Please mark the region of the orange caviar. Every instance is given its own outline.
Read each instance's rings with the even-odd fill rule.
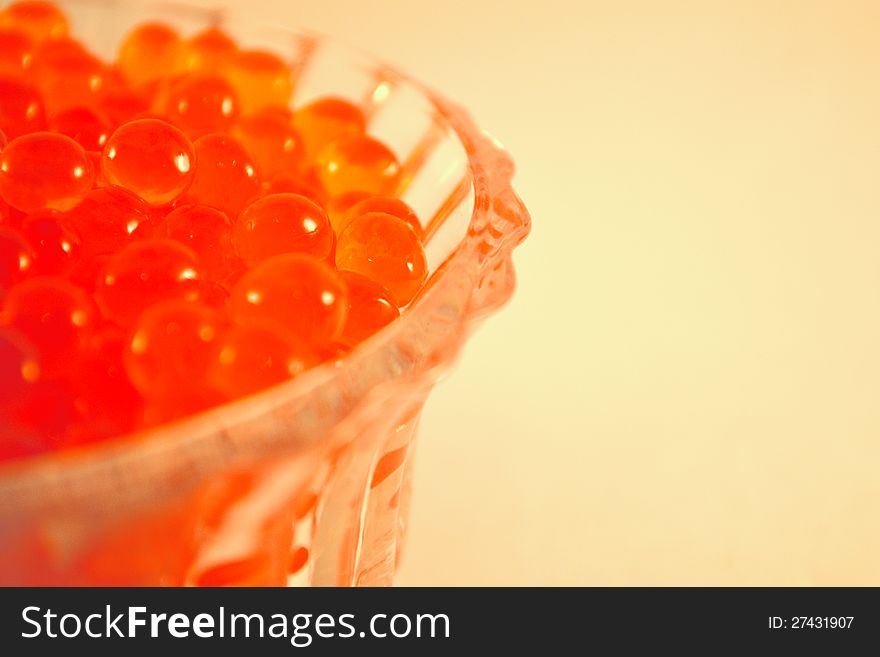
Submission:
[[[257,50],[240,50],[230,56],[226,70],[226,76],[237,92],[245,112],[253,112],[263,107],[272,105],[287,106],[291,99],[293,88],[292,71],[280,58],[269,52]]]
[[[124,41],[119,51],[117,64],[120,70],[130,82],[136,86],[142,86],[182,71],[185,65],[185,55],[184,46],[180,37],[174,29],[161,23],[146,23],[132,31]]]
[[[111,135],[103,151],[102,169],[109,182],[128,189],[151,204],[160,205],[172,202],[181,196],[193,182],[195,177],[195,149],[191,141],[179,130],[167,123],[156,119],[139,119],[124,124]]]
[[[420,219],[414,209],[396,197],[401,166],[395,152],[367,132],[367,118],[359,106],[338,97],[319,98],[299,107],[294,98],[295,66],[270,51],[244,50],[217,26],[190,36],[160,22],[142,24],[123,37],[115,61],[101,61],[71,35],[65,15],[48,2],[18,2],[0,11],[0,429],[0,460],[94,442],[184,416],[282,383],[323,362],[335,361],[396,319],[424,285],[427,274]]]
[[[19,30],[36,42],[65,37],[69,30],[69,25],[66,17],[61,10],[50,3],[37,0],[28,0],[11,4],[0,13],[0,27]]]
[[[186,41],[184,47],[186,60],[185,67],[187,71],[209,73],[221,70],[227,65],[230,59],[237,51],[236,43],[224,32],[217,28],[208,28],[193,36]]]
[[[393,192],[399,177],[400,166],[393,152],[381,142],[369,136],[360,134],[349,134],[332,141],[322,148],[317,157],[317,168],[319,180],[328,193],[335,195],[352,190],[359,190],[372,195],[378,195]]]

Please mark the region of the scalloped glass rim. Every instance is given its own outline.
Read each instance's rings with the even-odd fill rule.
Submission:
[[[380,412],[384,400],[423,396],[443,371],[451,364],[472,327],[508,299],[515,285],[511,251],[528,235],[531,218],[512,186],[513,162],[500,145],[475,125],[467,112],[406,75],[371,59],[377,91],[403,83],[419,91],[430,105],[436,118],[454,133],[467,155],[467,178],[474,206],[464,238],[433,272],[425,288],[397,321],[364,343],[338,364],[328,363],[262,393],[169,424],[83,448],[32,457],[0,465],[0,515],[16,515],[38,509],[65,508],[85,500],[110,499],[119,507],[155,502],[157,495],[173,495],[179,485],[190,485],[221,469],[303,452],[321,442],[352,413],[371,407]],[[165,4],[148,7],[179,15],[189,11],[202,22],[241,21],[239,16],[208,9]],[[294,36],[304,43],[325,44],[325,37],[272,26],[273,33]],[[107,11],[115,11],[125,3],[97,3],[91,0],[70,0],[58,3],[69,8],[101,4]]]

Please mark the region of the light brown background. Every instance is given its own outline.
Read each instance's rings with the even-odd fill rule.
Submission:
[[[517,256],[521,284],[514,302],[475,336],[455,373],[437,391],[424,415],[410,541],[398,581],[407,584],[880,584],[880,482],[880,38],[880,2],[855,2],[443,1],[400,0],[295,2],[268,0],[257,11],[338,36],[394,62],[464,104],[509,148],[518,163],[518,187],[534,217],[534,234]]]

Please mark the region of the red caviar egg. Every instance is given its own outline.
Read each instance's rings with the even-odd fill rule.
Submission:
[[[264,326],[233,326],[222,335],[218,341],[207,374],[207,384],[229,399],[241,397],[261,390],[296,376],[319,362],[316,352],[305,343],[280,334]]]
[[[224,132],[230,129],[239,114],[239,102],[235,90],[223,77],[200,75],[186,77],[174,84],[169,92],[165,107],[170,121],[190,135],[203,135],[210,132]]]
[[[36,0],[28,0],[13,3],[0,13],[0,27],[19,29],[35,41],[41,41],[47,39],[56,39],[66,36],[69,31],[69,25],[66,17],[62,11],[52,3]]]
[[[293,89],[292,73],[289,67],[274,54],[259,50],[237,51],[230,59],[226,75],[238,93],[242,109],[246,113],[254,112],[264,106],[271,105],[285,106],[289,103]]]
[[[115,131],[108,140],[103,154],[102,167],[105,176],[110,183],[124,187],[154,205],[166,204],[180,197],[191,185],[195,176],[195,150],[192,143],[180,130],[169,124],[155,119],[138,119],[125,124]]]
[[[23,75],[31,63],[34,50],[34,44],[31,38],[24,32],[16,29],[0,28],[0,74],[18,76]]]
[[[338,339],[344,345],[354,346],[372,335],[399,317],[399,311],[390,292],[381,285],[359,274],[343,270],[340,275],[348,290],[348,307],[347,318]]]
[[[24,81],[8,77],[1,77],[0,82],[0,128],[10,140],[28,133],[44,129],[46,124],[45,106],[38,90],[30,84]]]
[[[50,111],[54,111],[78,105],[93,106],[97,104],[105,85],[106,67],[79,43],[71,39],[62,39],[48,42],[38,48],[33,55],[32,73],[37,85],[42,92],[45,104]]]
[[[240,118],[232,132],[252,154],[261,173],[267,175],[283,172],[293,174],[299,170],[303,162],[302,138],[284,115],[271,108],[265,108],[259,112]]]
[[[231,291],[229,303],[233,319],[241,324],[258,324],[267,326],[285,336],[315,344],[330,342],[336,338],[344,323],[347,309],[346,289],[338,273],[321,260],[304,254],[284,254],[265,260],[244,274]]]
[[[394,153],[381,142],[366,135],[353,134],[342,137],[326,145],[317,157],[317,169],[318,177],[325,190],[332,196],[351,190],[362,190],[375,196],[393,191],[399,178],[400,166]]]
[[[95,300],[105,317],[121,326],[131,325],[146,308],[161,301],[175,299],[198,300],[202,276],[197,256],[191,249],[177,242],[166,239],[151,239],[131,243],[109,257],[98,280],[95,292]]]
[[[294,252],[307,253],[318,258],[326,258],[331,252],[334,242],[334,236],[329,220],[321,207],[306,197],[294,194],[275,194],[258,199],[245,209],[234,223],[232,241],[237,253],[250,266],[275,255]]]
[[[182,71],[186,63],[184,46],[178,34],[173,28],[161,23],[144,23],[137,27],[127,35],[120,48],[117,58],[117,65],[126,78],[136,86],[142,86],[173,75]]]
[[[354,219],[339,236],[336,251],[336,264],[340,271],[353,271],[379,283],[390,291],[399,306],[408,304],[421,287],[427,277],[427,267],[424,250],[418,237],[408,223],[394,216],[383,213],[369,213]]]
[[[0,460],[85,443],[146,427],[279,384],[324,361],[339,361],[359,343],[393,321],[421,287],[427,275],[419,218],[407,204],[391,195],[399,186],[400,164],[388,146],[366,134],[366,118],[359,106],[341,98],[322,98],[291,111],[294,69],[267,51],[242,51],[224,31],[213,27],[185,40],[169,25],[145,22],[127,35],[114,62],[103,62],[69,36],[65,16],[46,2],[24,2],[0,13]],[[297,554],[294,570],[307,558]]]
[[[73,230],[80,237],[82,258],[87,258],[116,251],[128,242],[131,234],[143,223],[149,220],[150,207],[144,200],[126,189],[116,186],[108,186],[91,190],[80,203],[66,213],[65,217]]]
[[[260,191],[260,182],[255,164],[247,150],[235,139],[227,135],[218,133],[203,136],[195,141],[194,147],[198,164],[192,184],[186,198],[193,202],[216,207],[234,218]]]
[[[190,38],[185,44],[186,60],[186,70],[192,71],[213,73],[222,69],[228,62],[237,50],[236,44],[225,32],[218,28],[214,27],[206,29]]]
[[[57,213],[46,212],[28,216],[25,220],[22,227],[22,233],[32,247],[35,257],[35,272],[44,275],[63,275],[69,272],[79,260],[80,252],[80,239],[73,230],[64,216]]]
[[[26,397],[33,386],[40,379],[40,369],[37,349],[19,332],[9,328],[0,328],[0,409],[9,408]]]
[[[70,365],[72,356],[77,352],[83,340],[88,334],[95,322],[95,310],[89,296],[82,290],[60,277],[45,276],[33,278],[20,283],[9,290],[3,304],[3,315],[8,325],[19,331],[37,348],[41,369],[46,375],[54,375]]]
[[[231,247],[232,237],[232,224],[227,216],[219,210],[205,205],[192,204],[178,207],[166,216],[156,231],[159,235],[170,238],[188,246],[199,256],[207,279],[220,280],[229,269],[233,256]]]
[[[177,397],[193,398],[199,396],[205,384],[205,375],[213,354],[213,348],[218,339],[224,323],[222,315],[215,310],[204,305],[180,300],[171,300],[151,306],[138,319],[124,355],[125,370],[136,389],[148,399],[169,399]]]
[[[110,135],[111,127],[109,122],[94,111],[86,107],[79,106],[70,108],[57,112],[50,117],[48,124],[48,130],[68,136],[73,139],[88,151],[99,151],[103,149]]]
[[[35,254],[23,235],[16,231],[6,227],[0,227],[0,299],[1,301],[5,291],[32,273],[34,268]]]
[[[293,124],[301,134],[307,151],[310,157],[314,158],[329,143],[346,135],[364,133],[366,126],[366,120],[362,110],[352,103],[341,98],[331,97],[325,97],[316,100],[298,109],[293,115]]]
[[[128,342],[126,334],[123,330],[115,327],[110,327],[95,332],[89,338],[76,362],[71,378],[78,397],[84,400],[105,425],[104,432],[107,436],[132,430],[138,425],[142,411],[143,402],[128,378],[123,366],[123,354]]]
[[[421,222],[413,209],[407,204],[398,198],[385,196],[369,196],[351,206],[338,223],[334,224],[334,230],[340,234],[351,221],[362,215],[374,212],[379,212],[392,215],[404,221],[411,226],[417,235],[421,237],[422,231]]]
[[[94,174],[91,162],[82,147],[67,136],[44,132],[38,132],[19,137],[10,142],[0,153],[0,194],[9,205],[24,212],[31,213],[47,209],[66,210],[76,205],[91,189],[94,179]]]

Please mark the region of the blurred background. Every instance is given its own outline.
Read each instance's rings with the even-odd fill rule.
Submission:
[[[474,335],[457,368],[433,395],[423,416],[410,536],[398,582],[403,585],[880,584],[880,183],[880,84],[880,3],[794,0],[724,2],[547,0],[538,3],[467,0],[434,3],[397,0],[227,1],[268,17],[329,33],[397,65],[470,109],[480,124],[504,142],[518,163],[517,188],[534,216],[533,234],[516,255],[520,286],[511,304]]]

